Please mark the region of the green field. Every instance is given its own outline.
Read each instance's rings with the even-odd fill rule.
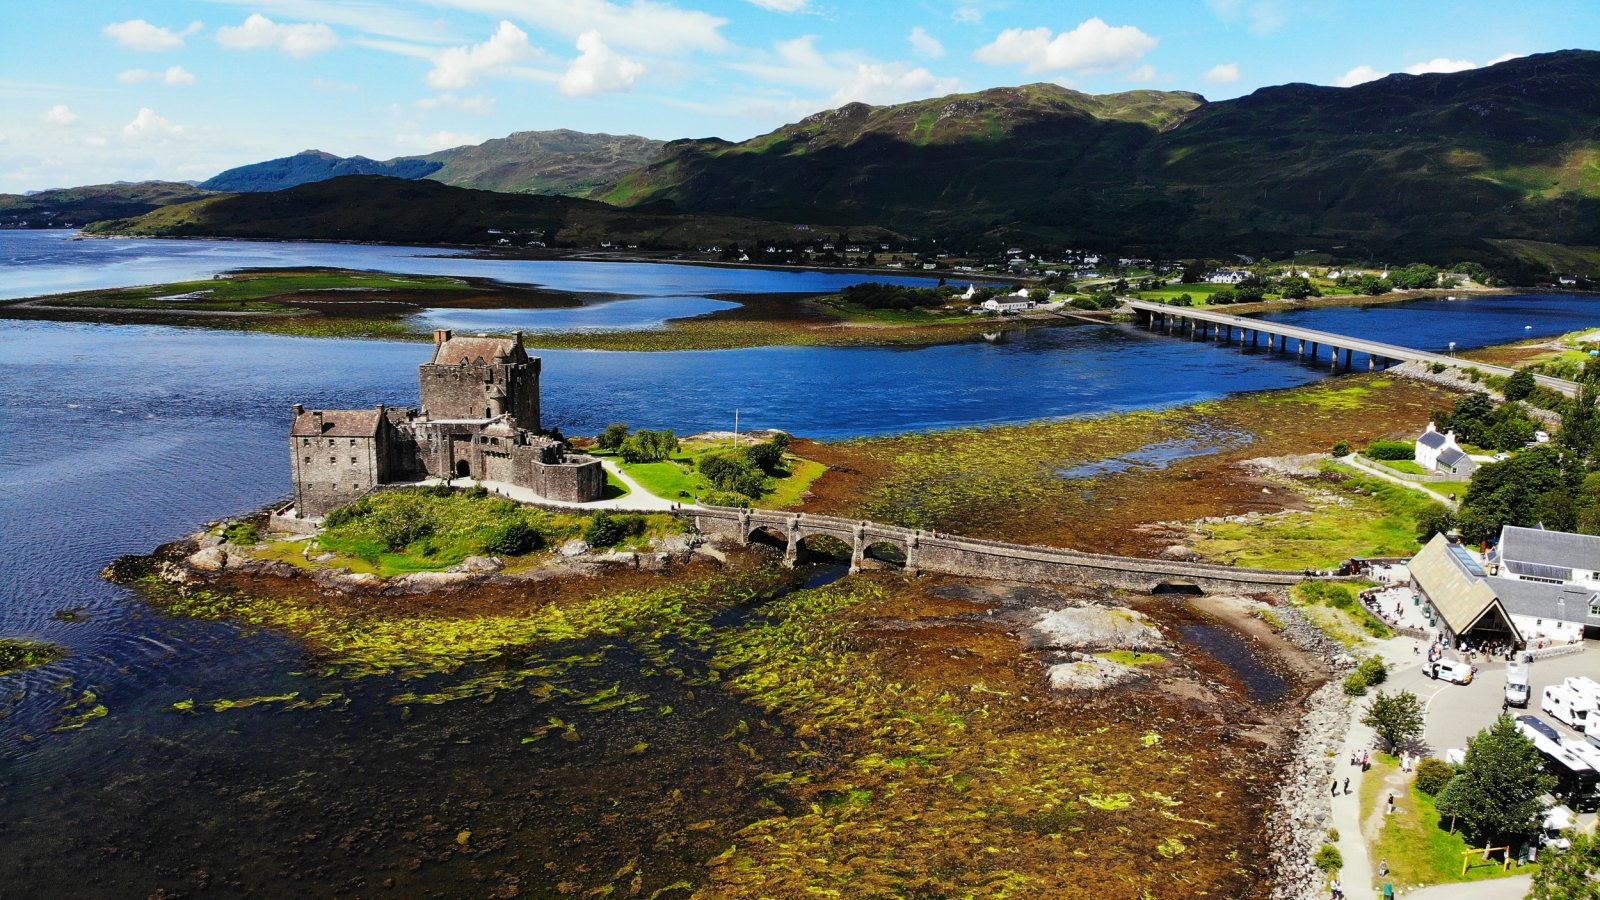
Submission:
[[[1463,837],[1444,828],[1432,798],[1408,785],[1407,790],[1397,795],[1395,814],[1385,817],[1378,839],[1369,846],[1371,858],[1388,862],[1391,874],[1383,881],[1406,886],[1478,881],[1513,874],[1525,874],[1536,870],[1536,866],[1513,867],[1508,871],[1503,870],[1498,853],[1496,862],[1484,862],[1482,854],[1474,855],[1472,866],[1463,874],[1464,851],[1470,849]],[[1371,770],[1363,778],[1361,796],[1363,819],[1386,800],[1385,778],[1398,772],[1398,759],[1380,752]]]
[[[670,459],[657,462],[628,463],[609,451],[589,450],[595,455],[608,458],[647,491],[664,499],[686,501],[717,490],[697,469],[698,461],[705,456],[726,451],[732,448],[731,441],[685,442]],[[764,508],[782,509],[798,504],[802,495],[827,469],[822,464],[787,454],[784,458],[788,470],[766,480],[766,492],[752,504]]]
[[[1419,464],[1411,460],[1371,460],[1376,464],[1398,472],[1416,475],[1428,475],[1428,471]]]
[[[349,291],[351,300],[361,299],[364,292],[472,291],[468,282],[455,278],[426,276],[407,276],[338,271],[291,271],[259,274],[242,273],[216,279],[131,288],[50,300],[50,306],[108,307],[138,310],[193,310],[243,312],[281,312],[298,311],[296,307],[272,301],[299,294],[333,291]],[[189,299],[177,299],[181,295],[197,295]]]

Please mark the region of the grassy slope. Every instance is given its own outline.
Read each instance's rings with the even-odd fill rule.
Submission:
[[[659,161],[623,179],[602,197],[622,204],[670,199],[684,208],[744,211],[811,222],[831,210],[840,222],[873,221],[922,233],[1035,237],[1065,242],[1104,241],[1149,245],[1166,252],[1345,247],[1345,252],[1401,254],[1450,262],[1465,256],[1502,260],[1510,250],[1483,242],[1485,238],[1600,246],[1600,52],[1576,51],[1530,57],[1453,75],[1396,76],[1348,89],[1287,85],[1203,106],[1191,95],[1144,92],[1095,98],[1047,85],[1000,89],[890,107],[845,106],[736,145],[693,141],[669,146]]]
[[[660,152],[664,142],[631,135],[590,134],[563,130],[519,132],[477,145],[451,149],[419,157],[442,164],[442,168],[426,177],[432,180],[459,187],[510,192],[582,196],[653,160]]]
[[[1535,871],[1536,867],[1517,867],[1506,873],[1499,863],[1485,864],[1481,854],[1474,857],[1475,863],[1466,874],[1462,874],[1463,852],[1470,848],[1462,836],[1444,829],[1432,798],[1410,786],[1404,794],[1396,797],[1396,813],[1386,817],[1378,839],[1368,848],[1373,859],[1388,860],[1391,874],[1384,881],[1400,885],[1461,883]],[[1364,777],[1361,798],[1364,817],[1386,801],[1387,794],[1381,787],[1385,777],[1398,771],[1397,759],[1380,753],[1378,760]]]
[[[696,469],[697,462],[702,457],[732,449],[727,442],[694,442],[684,444],[671,459],[657,462],[628,463],[605,451],[588,451],[610,458],[626,473],[652,494],[671,500],[690,498],[717,490]],[[796,505],[812,483],[825,472],[827,467],[814,461],[787,455],[788,472],[766,479],[768,491],[753,504],[761,508],[780,509]]]
[[[0,222],[21,222],[33,227],[71,223],[81,225],[87,222],[140,215],[163,206],[193,201],[209,196],[210,192],[179,182],[142,182],[134,184],[95,185],[44,191],[30,195],[0,194]]]

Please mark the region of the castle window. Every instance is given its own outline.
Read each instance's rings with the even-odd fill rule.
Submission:
[[[309,438],[303,438],[303,446],[309,446],[310,442]]]
[[[350,441],[350,446],[352,447],[356,446],[357,442],[355,438],[351,438]]]
[[[309,464],[311,461],[311,457],[307,456],[303,458],[304,463]]]
[[[357,457],[351,455],[350,460],[351,464],[356,464],[357,462]]]
[[[336,464],[337,460],[337,458],[333,456],[330,456],[330,464]]]

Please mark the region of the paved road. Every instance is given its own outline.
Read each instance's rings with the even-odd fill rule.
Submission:
[[[1370,475],[1425,494],[1454,509],[1459,507],[1459,501],[1451,500],[1444,494],[1436,492],[1425,483],[1409,481],[1387,471],[1381,466],[1369,463],[1353,452],[1339,461]]]
[[[695,508],[693,503],[678,503],[652,494],[608,459],[601,459],[602,464],[608,473],[620,480],[630,491],[624,496],[587,503],[564,502],[545,498],[524,487],[493,481],[478,481],[468,478],[460,478],[447,482],[453,486],[469,488],[480,484],[491,492],[523,503],[587,510],[608,510],[642,512],[652,512]],[[422,484],[440,483],[433,478]]]

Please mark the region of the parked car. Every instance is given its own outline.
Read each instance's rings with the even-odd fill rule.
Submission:
[[[1444,659],[1440,659],[1427,664],[1422,668],[1425,675],[1438,680],[1445,680],[1456,684],[1465,685],[1471,682],[1473,675],[1473,668],[1469,663]]]

